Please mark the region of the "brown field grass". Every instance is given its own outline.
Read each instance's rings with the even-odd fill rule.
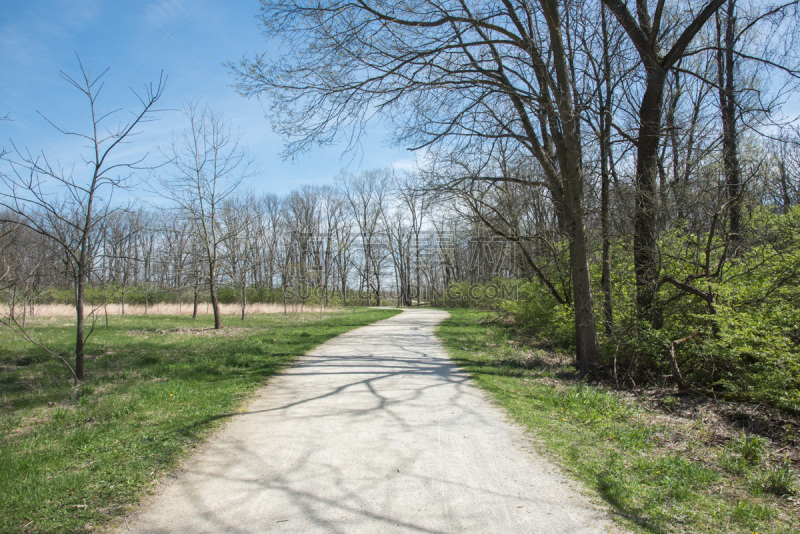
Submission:
[[[127,304],[124,309],[125,315],[175,315],[192,316],[192,303],[177,304],[171,303],[158,303],[148,306],[146,310],[144,306]],[[45,305],[37,305],[34,310],[34,317],[75,317],[75,309],[72,305],[58,304],[47,304]],[[283,313],[284,309],[283,305],[278,304],[254,303],[247,306],[247,314],[262,314]],[[121,306],[117,304],[111,304],[94,309],[97,315],[121,315]],[[241,307],[237,304],[220,304],[222,315],[241,315]],[[211,315],[212,311],[210,304],[202,303],[197,310],[199,315]],[[310,313],[321,311],[318,307],[305,306],[302,311]],[[293,312],[301,311],[299,307],[294,307],[290,305],[286,311]],[[93,308],[87,305],[86,310],[87,317]],[[22,309],[15,310],[18,317],[22,315]]]

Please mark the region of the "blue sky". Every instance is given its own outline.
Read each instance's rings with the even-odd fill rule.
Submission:
[[[0,72],[4,73],[0,91],[0,116],[7,114],[12,121],[0,121],[0,145],[9,148],[11,138],[16,145],[37,153],[42,151],[66,166],[79,163],[78,148],[38,115],[37,111],[61,127],[79,129],[87,124],[86,106],[79,93],[58,76],[60,69],[71,75],[79,74],[75,53],[97,73],[109,67],[100,101],[102,109],[136,109],[131,89],[141,90],[145,83],[156,82],[162,69],[169,80],[159,107],[163,110],[125,150],[147,150],[156,155],[153,145],[168,145],[173,134],[178,134],[185,125],[180,110],[187,98],[197,99],[222,112],[240,133],[261,171],[251,182],[252,189],[283,194],[303,184],[326,184],[346,165],[350,171],[391,166],[407,168],[413,164],[414,154],[387,145],[381,135],[382,125],[376,124],[369,130],[360,155],[342,155],[343,146],[316,150],[289,163],[279,157],[283,142],[273,133],[259,100],[242,98],[232,87],[234,80],[222,63],[263,52],[278,53],[268,49],[257,25],[258,0],[33,0],[25,1],[13,0],[4,4],[0,30]]]

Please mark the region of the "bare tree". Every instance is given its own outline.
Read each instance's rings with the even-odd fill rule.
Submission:
[[[402,206],[406,209],[408,220],[413,236],[414,248],[413,252],[414,260],[414,279],[415,289],[409,292],[409,306],[415,297],[419,305],[422,301],[422,282],[421,277],[422,271],[421,246],[420,239],[424,224],[431,208],[431,196],[424,191],[421,183],[417,183],[418,176],[395,174],[395,186],[402,201]],[[411,276],[410,270],[407,275]]]
[[[561,253],[555,243],[564,236],[558,230],[559,223],[552,221],[555,210],[547,208],[552,205],[541,192],[542,186],[537,187],[534,179],[539,173],[528,165],[529,159],[514,163],[502,159],[491,166],[485,165],[479,175],[464,162],[459,165],[462,169],[453,171],[453,175],[438,176],[433,186],[439,194],[454,200],[454,210],[460,220],[466,221],[473,225],[480,224],[494,236],[514,246],[525,264],[526,270],[543,284],[558,303],[567,305],[571,303],[572,294],[569,282],[569,266],[561,262]],[[488,173],[501,179],[489,181],[480,178]],[[473,232],[479,241],[486,237]],[[567,280],[561,275],[567,272]]]
[[[340,187],[350,207],[352,216],[356,222],[361,240],[361,251],[363,255],[363,263],[355,267],[362,273],[363,285],[367,292],[367,306],[372,304],[372,297],[374,293],[376,305],[380,306],[382,269],[387,252],[381,226],[388,197],[391,175],[387,170],[373,170],[364,172],[357,176],[340,175]]]
[[[259,284],[261,288],[266,287],[272,300],[272,291],[274,287],[276,273],[279,269],[279,252],[280,237],[279,232],[281,224],[281,200],[274,194],[265,194],[259,198],[256,204],[258,213],[257,220],[257,240],[256,253],[261,257],[258,261],[260,276]]]
[[[136,235],[139,230],[139,222],[141,218],[141,212],[127,211],[116,214],[108,220],[107,252],[108,258],[108,276],[111,283],[115,284],[119,291],[120,307],[121,316],[125,314],[125,298],[131,282],[133,272],[133,252]]]
[[[391,256],[395,279],[395,288],[397,292],[397,305],[410,306],[412,302],[411,277],[411,263],[412,241],[413,234],[406,214],[399,208],[384,210],[382,217],[387,239],[388,250]]]
[[[324,187],[320,189],[321,198],[320,245],[322,251],[321,260],[322,273],[320,283],[322,290],[320,309],[329,305],[331,289],[335,286],[335,271],[337,267],[337,255],[342,254],[342,237],[348,227],[346,203],[339,191],[332,187]]]
[[[726,191],[728,198],[728,214],[730,238],[733,252],[737,252],[740,243],[741,221],[741,202],[740,198],[741,178],[738,149],[738,141],[736,119],[735,64],[734,50],[736,38],[736,0],[727,0],[725,7],[716,16],[717,42],[718,88],[723,130],[723,166],[726,177]]]
[[[258,259],[258,206],[254,196],[250,192],[227,199],[222,205],[221,216],[224,225],[226,238],[224,243],[225,249],[225,265],[228,276],[239,296],[242,321],[246,319],[248,302],[247,297],[247,289],[254,282]]]
[[[718,93],[722,130],[722,166],[725,177],[726,205],[730,254],[738,255],[742,240],[744,196],[746,181],[743,168],[746,163],[741,161],[739,137],[744,129],[756,129],[765,120],[771,127],[776,110],[785,99],[784,93],[795,91],[800,74],[796,53],[788,51],[797,46],[798,31],[796,27],[798,0],[780,1],[776,3],[762,2],[737,4],[737,0],[726,0],[725,6],[717,12],[715,50],[717,69],[716,89]]]
[[[233,67],[240,79],[240,90],[247,95],[265,94],[273,100],[279,131],[289,139],[288,152],[296,152],[319,142],[324,144],[336,141],[348,126],[352,127],[350,140],[357,140],[365,122],[377,109],[395,118],[397,140],[407,146],[463,153],[484,150],[488,155],[498,140],[510,140],[541,165],[570,244],[571,272],[574,297],[578,366],[583,374],[594,373],[599,364],[585,220],[583,155],[570,58],[562,13],[576,7],[549,0],[534,2],[482,2],[417,0],[389,6],[359,1],[326,3],[285,1],[262,1],[262,21],[268,36],[284,38],[291,44],[292,56],[270,63],[262,57]]]
[[[197,103],[187,102],[184,111],[190,125],[179,138],[174,140],[167,155],[172,171],[167,174],[160,175],[155,179],[162,186],[158,193],[177,204],[179,211],[189,218],[202,248],[208,279],[210,300],[213,308],[215,330],[222,327],[217,291],[221,249],[226,237],[221,221],[220,210],[225,200],[234,193],[243,180],[253,175],[252,165],[247,152],[240,144],[240,136],[232,131],[230,125],[221,114]]]
[[[35,299],[47,287],[46,276],[50,244],[44,237],[18,222],[14,223],[5,222],[0,224],[0,293],[5,295],[8,306],[8,320],[12,322],[18,321],[21,328],[26,327],[26,318],[35,314]],[[15,219],[12,215],[4,219]]]
[[[115,118],[120,109],[105,113],[97,106],[103,87],[102,79],[108,69],[95,76],[78,58],[79,76],[74,77],[61,70],[60,75],[70,86],[81,93],[90,113],[91,121],[88,131],[78,131],[62,128],[49,121],[61,134],[78,139],[87,144],[87,153],[83,154],[82,164],[76,167],[52,161],[43,151],[39,156],[14,146],[15,156],[9,158],[12,174],[2,179],[8,190],[0,193],[0,205],[16,215],[22,224],[55,242],[61,250],[75,289],[76,328],[75,373],[77,380],[84,379],[84,348],[88,335],[85,331],[84,293],[92,260],[92,234],[112,212],[111,196],[115,190],[126,186],[133,170],[141,167],[144,158],[124,161],[114,159],[121,147],[136,135],[138,126],[151,118],[155,105],[162,95],[166,79],[162,75],[157,84],[148,84],[142,94],[134,93],[139,102],[138,108],[129,119],[119,121]]]

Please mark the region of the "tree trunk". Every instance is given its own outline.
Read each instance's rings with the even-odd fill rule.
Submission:
[[[421,290],[420,261],[419,230],[415,234],[415,268],[416,290],[417,305],[420,306],[422,301]],[[414,295],[412,293],[412,300]]]
[[[725,18],[725,26],[724,43],[720,43],[718,54],[718,81],[723,130],[723,168],[725,173],[728,210],[729,239],[731,254],[736,256],[741,240],[741,201],[740,197],[741,181],[738,154],[736,122],[736,107],[734,77],[735,62],[734,55],[736,19],[734,15],[735,7],[735,0],[728,0]],[[722,41],[722,24],[718,13],[717,26],[719,40]]]
[[[17,286],[15,283],[12,287],[11,298],[9,309],[9,316],[12,321],[14,321],[16,316],[15,310],[16,306],[16,296]]]
[[[636,283],[636,300],[638,317],[658,329],[662,326],[663,318],[660,310],[656,303],[656,286],[659,269],[657,245],[657,228],[658,200],[657,181],[659,158],[658,150],[660,142],[660,125],[663,107],[663,96],[666,77],[666,71],[659,65],[646,65],[646,88],[639,112],[640,125],[637,164],[634,221],[634,263]]]
[[[785,215],[789,213],[792,203],[790,188],[790,180],[783,157],[781,157],[778,163],[779,171],[779,176],[781,193],[782,209],[781,213]]]
[[[76,309],[76,344],[75,355],[76,359],[75,370],[76,377],[79,381],[84,379],[84,330],[85,324],[84,301],[84,277],[82,265],[78,265],[78,270],[75,307]]]
[[[381,294],[380,296],[381,291],[380,278],[379,274],[375,273],[376,285],[375,291],[376,299],[376,306],[381,306]]]
[[[192,319],[196,319],[198,314],[199,298],[199,277],[196,276],[195,281],[194,287],[193,302],[193,306]]]
[[[406,257],[406,284],[405,305],[411,308],[412,302],[411,276],[410,251],[409,250]]]
[[[570,265],[573,293],[574,313],[576,332],[576,366],[581,376],[590,376],[596,374],[599,366],[599,361],[590,274],[588,263],[588,253],[586,229],[583,217],[583,190],[581,176],[573,176],[580,173],[580,167],[567,170],[565,182],[565,200],[569,203],[564,211],[570,242]]]
[[[217,297],[216,270],[213,264],[209,266],[209,275],[210,297],[214,318],[214,329],[221,329],[221,319],[219,303]]]
[[[606,144],[605,148],[601,148],[602,169],[601,174],[601,222],[602,244],[602,257],[601,290],[603,294],[603,309],[604,327],[606,334],[611,335],[613,328],[613,305],[612,296],[611,273],[610,230],[610,206],[609,178],[606,159],[608,147]],[[604,138],[601,142],[601,147],[608,141]]]
[[[611,120],[611,78],[610,58],[608,48],[608,29],[605,9],[605,5],[600,5],[603,42],[603,78],[605,93],[603,97],[603,84],[600,84],[600,96],[601,106],[599,116],[600,144],[601,172],[601,218],[602,252],[601,290],[603,294],[603,310],[605,333],[611,336],[613,328],[613,307],[611,289],[610,221],[610,191],[609,160],[611,156],[610,136]]]
[[[247,288],[246,276],[247,275],[243,274],[242,282],[241,303],[241,318],[243,322],[246,318],[247,296],[246,292]]]
[[[370,258],[369,253],[366,258],[366,262],[365,267],[366,268],[365,275],[365,284],[367,296],[367,306],[371,306],[371,288],[370,265]],[[366,248],[369,250],[369,247]]]

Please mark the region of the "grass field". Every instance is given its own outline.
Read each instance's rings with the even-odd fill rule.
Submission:
[[[87,346],[86,381],[73,388],[68,370],[56,359],[2,329],[0,334],[0,532],[89,532],[101,530],[114,518],[122,515],[220,422],[234,415],[251,393],[298,355],[343,332],[398,313],[391,310],[350,309],[323,313],[288,315],[252,315],[245,321],[227,316],[223,330],[213,331],[208,317],[196,321],[180,316],[128,316],[111,318],[107,327],[99,322]],[[74,331],[66,318],[35,319],[30,328],[31,335],[66,356],[74,342]]]
[[[489,313],[466,310],[451,310],[451,317],[436,330],[453,358],[473,376],[474,380],[527,429],[540,450],[567,469],[610,505],[619,520],[635,530],[660,533],[695,532],[735,533],[794,533],[800,531],[800,513],[795,470],[788,457],[797,443],[775,443],[756,435],[733,433],[710,422],[668,415],[670,411],[656,410],[634,396],[602,386],[587,385],[575,377],[570,357],[536,345],[515,327],[491,320]]]

